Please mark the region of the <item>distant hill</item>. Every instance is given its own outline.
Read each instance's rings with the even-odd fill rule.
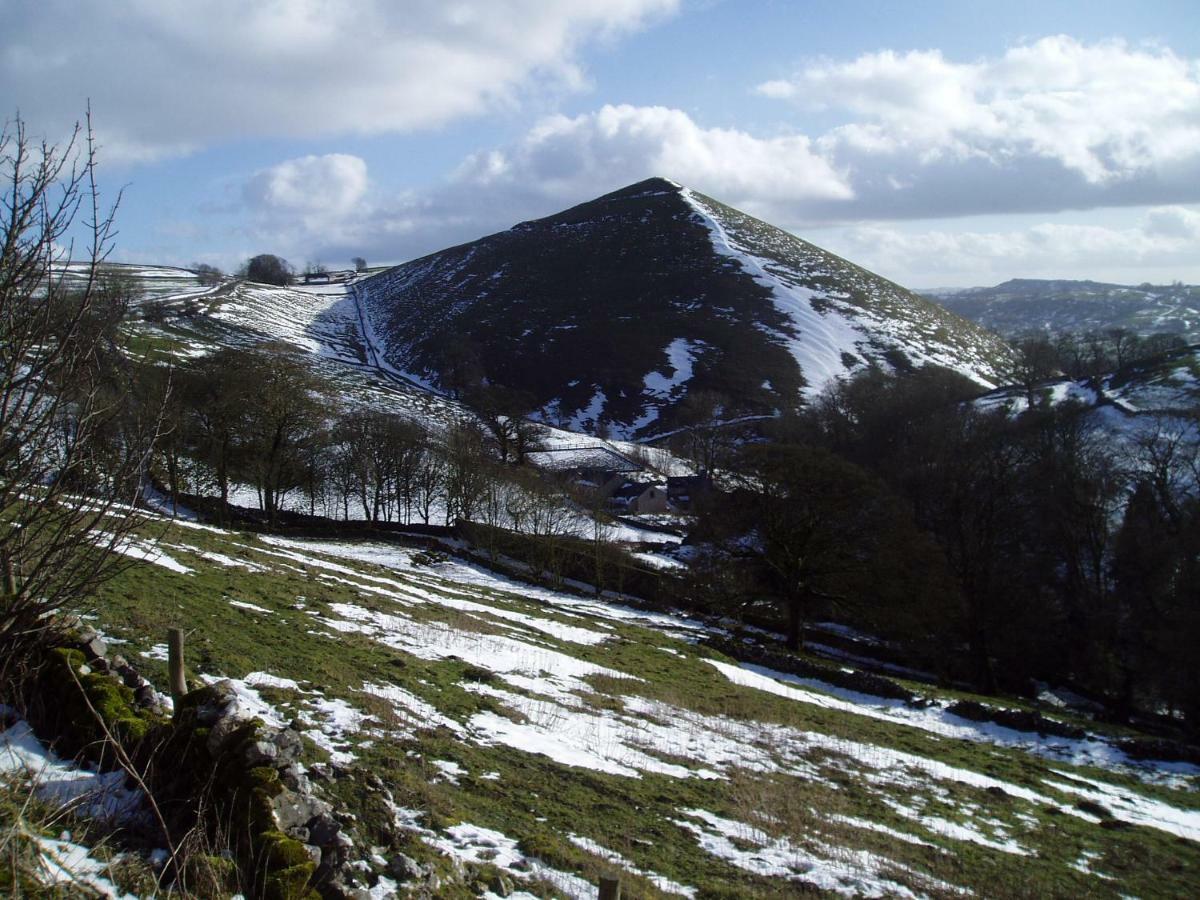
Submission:
[[[1071,331],[1078,332],[1120,328],[1144,335],[1163,333],[1180,335],[1189,343],[1200,342],[1200,286],[1177,284],[1156,286],[1148,284],[1133,286],[1088,281],[1013,279],[995,286],[953,290],[925,291],[926,295],[953,311],[1002,334],[1010,335],[1032,330]]]
[[[1009,349],[994,335],[926,299],[773,226],[662,178],[638,183],[563,212],[398,266],[355,285],[376,351],[389,366],[433,387],[450,391],[473,379],[521,390],[541,417],[581,430],[644,437],[671,429],[686,397],[698,391],[720,394],[723,418],[788,410],[841,375],[871,365],[897,369],[940,364],[990,387],[1008,360]]]

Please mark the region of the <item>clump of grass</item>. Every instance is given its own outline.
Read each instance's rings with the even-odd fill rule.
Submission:
[[[152,893],[158,886],[152,868],[135,852],[120,852],[121,845],[131,840],[138,846],[142,845],[141,836],[124,831],[118,826],[79,817],[70,804],[61,805],[39,797],[38,784],[19,772],[0,774],[0,895],[55,898],[77,897],[86,889],[63,874],[61,863],[54,861],[43,841],[65,839],[88,848],[92,858],[106,864],[102,874],[122,890],[140,895]]]

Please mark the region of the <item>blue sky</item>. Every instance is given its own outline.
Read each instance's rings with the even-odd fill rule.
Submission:
[[[264,3],[119,0],[104,4],[0,0],[0,97],[39,134],[62,136],[91,99],[106,193],[124,187],[117,258],[171,264],[206,261],[230,268],[257,251],[339,267],[358,254],[374,263],[397,262],[543,215],[655,173],[665,175],[773,222],[908,286],[992,284],[1010,277],[1092,278],[1130,282],[1200,281],[1200,7],[1186,2],[688,2],[684,0],[492,0],[486,3],[286,0]]]

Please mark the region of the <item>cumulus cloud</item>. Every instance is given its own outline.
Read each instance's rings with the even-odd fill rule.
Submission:
[[[586,197],[589,191],[613,187],[660,174],[746,206],[760,205],[769,198],[781,202],[802,202],[809,199],[844,200],[854,195],[844,176],[813,148],[810,139],[802,135],[757,137],[740,130],[701,127],[684,111],[657,106],[607,105],[595,112],[572,117],[553,116],[543,120],[511,147],[473,156],[457,171],[457,181],[489,190],[502,185],[536,184],[545,195]]]
[[[369,194],[370,182],[366,161],[356,155],[335,154],[311,155],[285,160],[256,172],[241,183],[238,201],[227,212],[246,215],[240,230],[251,246],[269,247],[271,251],[292,259],[330,261],[359,254],[373,217],[379,214],[379,203]],[[233,268],[239,260],[229,259],[225,263]]]
[[[1181,207],[1168,207],[1151,210],[1147,215],[1144,232],[1149,236],[1157,238],[1165,238],[1167,241],[1200,244],[1200,211]]]
[[[201,7],[185,0],[118,0],[102,4],[44,0],[5,5],[5,27],[0,34],[0,75],[8,102],[36,116],[38,129],[53,132],[76,120],[89,96],[96,111],[107,159],[143,160],[178,153],[219,140],[247,136],[304,136],[405,131],[430,127],[515,101],[521,88],[539,75],[560,84],[577,85],[580,79],[574,55],[581,42],[637,28],[676,9],[679,0],[554,0],[489,0],[329,3],[312,0],[280,0],[267,4],[212,0]]]
[[[663,175],[770,219],[810,200],[839,201],[853,196],[848,181],[801,136],[757,137],[739,130],[703,127],[680,110],[659,107],[605,106],[591,114],[546,117],[510,145],[471,155],[439,186],[389,197],[368,193],[366,164],[355,156],[335,155],[288,160],[254,175],[244,185],[241,198],[254,217],[254,228],[263,238],[284,239],[319,257],[362,253],[375,258],[407,258],[506,228],[519,221],[548,214],[650,176]]]
[[[366,193],[368,182],[366,163],[360,157],[344,154],[329,154],[321,156],[308,156],[285,161],[257,173],[246,182],[242,193],[248,204],[263,214],[304,215],[338,218],[352,212]]]
[[[1044,222],[1027,227],[1001,231],[906,230],[875,222],[827,234],[824,242],[834,250],[905,285],[926,286],[989,284],[1017,276],[1057,278],[1082,277],[1120,282],[1170,281],[1193,269],[1200,254],[1200,210],[1188,206],[1150,208],[1125,227]]]
[[[1200,200],[1200,63],[1159,47],[1134,48],[1119,40],[1087,44],[1066,36],[1053,36],[1010,49],[1001,57],[970,62],[948,61],[940,51],[877,52],[849,61],[823,61],[808,65],[792,77],[758,85],[760,95],[842,114],[846,120],[813,142],[818,151],[851,173],[859,202],[843,213],[883,216],[959,215],[968,212],[1079,208],[1108,204],[1141,204]],[[836,218],[837,209],[825,208],[825,214]]]

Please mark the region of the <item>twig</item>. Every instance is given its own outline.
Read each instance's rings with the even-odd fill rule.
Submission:
[[[164,840],[170,853],[169,862],[173,865],[178,851],[171,838],[170,832],[160,809],[144,779],[107,726],[107,724],[91,702],[73,667],[68,664],[67,668],[71,675],[86,705],[103,732],[107,741],[111,746],[122,770],[136,783],[143,793],[160,828]]]

